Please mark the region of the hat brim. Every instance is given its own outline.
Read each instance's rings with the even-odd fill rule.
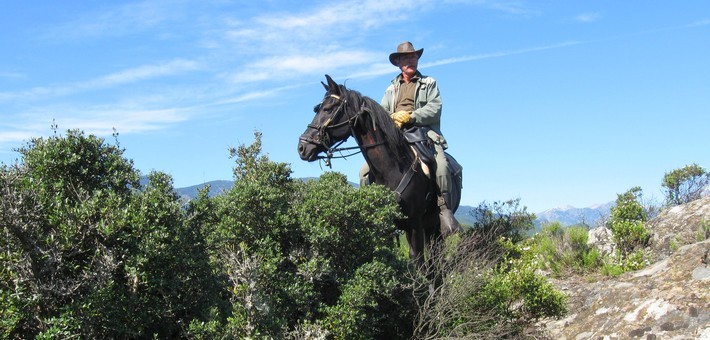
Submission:
[[[423,53],[423,48],[420,49],[412,52],[397,52],[390,54],[389,59],[391,63],[395,66],[398,66],[395,61],[397,57],[401,56],[402,55],[416,54],[417,55],[417,59],[421,58],[421,56]]]

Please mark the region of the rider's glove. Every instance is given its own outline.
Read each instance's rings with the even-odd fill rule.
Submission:
[[[402,128],[401,127],[406,124],[409,124],[412,120],[411,112],[409,111],[397,111],[391,115],[391,117],[395,123],[398,128]]]

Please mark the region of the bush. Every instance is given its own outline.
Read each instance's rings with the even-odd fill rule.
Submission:
[[[580,226],[564,228],[560,223],[556,222],[545,226],[540,232],[530,239],[525,241],[524,244],[531,249],[537,258],[539,269],[550,270],[555,276],[561,276],[573,273],[585,274],[597,270],[602,264],[601,254],[597,250],[587,245],[588,237],[588,229]]]
[[[503,245],[507,251],[500,265],[485,287],[481,298],[485,304],[498,309],[501,314],[512,320],[528,323],[546,317],[558,317],[564,315],[567,311],[566,307],[567,297],[563,294],[555,290],[553,285],[547,282],[545,278],[535,273],[536,266],[534,253],[527,247],[522,244],[514,244],[509,240],[502,240]]]
[[[303,182],[291,180],[287,164],[273,162],[261,154],[260,134],[256,133],[253,145],[236,147],[232,152],[236,159],[234,187],[213,200],[216,211],[214,215],[205,214],[205,220],[213,221],[208,238],[213,266],[223,273],[225,292],[230,305],[223,328],[192,326],[193,332],[220,332],[227,337],[272,337],[279,338],[301,334],[352,334],[357,331],[369,334],[391,334],[392,329],[399,329],[401,334],[406,334],[397,313],[411,312],[411,308],[395,308],[391,306],[407,305],[411,299],[410,294],[403,294],[400,281],[404,277],[401,268],[405,263],[395,257],[394,220],[401,216],[392,192],[381,186],[370,186],[358,190],[349,185],[344,175],[336,173],[326,173],[317,180]],[[342,323],[334,315],[362,316]]]
[[[0,336],[6,338],[295,338],[310,337],[383,338],[499,336],[516,336],[536,319],[561,315],[561,297],[532,270],[531,258],[520,242],[534,219],[516,200],[480,207],[481,219],[472,229],[447,241],[444,251],[433,252],[425,272],[415,270],[405,258],[398,255],[394,222],[403,216],[392,191],[377,185],[354,189],[342,174],[327,172],[315,181],[293,181],[288,164],[272,162],[261,153],[261,135],[255,132],[255,143],[233,149],[235,183],[231,190],[211,199],[206,188],[185,205],[176,194],[170,176],[159,172],[150,173],[145,188],[138,183],[140,176],[118,145],[108,145],[100,138],[72,129],[64,136],[34,139],[20,150],[22,162],[0,168],[0,248]],[[571,244],[582,243],[581,236],[572,236]]]
[[[648,213],[640,202],[642,191],[639,187],[630,188],[627,192],[618,195],[616,202],[616,206],[611,209],[611,214],[608,225],[613,234],[614,239],[622,256],[632,253],[638,249],[646,246],[650,237],[645,227],[645,223],[648,219]]]
[[[519,242],[527,237],[527,232],[534,228],[535,215],[527,212],[527,207],[520,205],[520,198],[501,202],[495,202],[491,204],[484,202],[469,212],[474,220],[472,230],[487,238],[490,243],[496,243],[501,236],[509,239],[515,243]]]
[[[566,313],[566,297],[560,293],[540,275],[536,273],[536,256],[524,242],[516,242],[501,235],[511,235],[517,238],[522,238],[520,231],[527,229],[533,219],[517,206],[517,200],[502,204],[494,204],[495,207],[508,207],[494,212],[486,211],[487,205],[480,205],[477,214],[483,217],[472,228],[461,234],[455,242],[447,243],[449,248],[436,253],[423,274],[413,273],[411,277],[414,285],[412,290],[418,294],[419,314],[415,320],[415,338],[438,338],[442,337],[463,338],[469,337],[486,338],[503,338],[524,336],[526,330],[539,318],[556,318]]]
[[[139,174],[123,156],[123,150],[117,146],[105,144],[102,139],[73,130],[65,135],[34,139],[18,151],[22,154],[21,163],[1,169],[0,223],[3,227],[4,236],[0,242],[3,248],[1,293],[3,318],[2,333],[10,337],[85,337],[89,338],[171,336],[179,333],[183,324],[202,315],[202,309],[213,303],[205,300],[209,295],[210,270],[200,241],[194,230],[184,228],[182,213],[168,177],[161,174],[151,174],[152,184],[144,191],[137,191]]]
[[[324,307],[325,317],[322,322],[324,329],[333,337],[339,339],[397,339],[408,338],[412,334],[411,321],[414,315],[414,306],[409,304],[411,293],[405,289],[406,285],[403,281],[406,268],[390,255],[394,263],[385,263],[378,260],[364,264],[357,269],[352,279],[342,287],[342,292],[336,305]]]
[[[708,193],[708,185],[710,182],[710,174],[702,167],[696,164],[691,164],[664,174],[662,185],[665,189],[666,203],[669,205],[680,205],[700,198]]]

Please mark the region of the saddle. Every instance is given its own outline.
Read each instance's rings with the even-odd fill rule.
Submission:
[[[432,165],[435,161],[435,151],[433,141],[427,137],[427,133],[430,129],[426,127],[413,126],[402,131],[407,142],[415,149],[415,151],[423,162],[428,165]]]
[[[418,155],[422,162],[431,168],[435,163],[435,153],[434,144],[432,140],[428,138],[427,133],[430,129],[426,127],[413,126],[403,130],[404,137]],[[448,170],[451,176],[453,182],[450,189],[453,203],[452,212],[457,210],[461,197],[463,168],[453,156],[445,152],[445,156],[447,161]]]

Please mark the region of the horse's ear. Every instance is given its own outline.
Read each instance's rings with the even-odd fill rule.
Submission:
[[[321,81],[321,83],[324,87],[326,91],[329,91],[329,89],[328,85],[324,83]]]
[[[330,76],[326,74],[325,76],[327,80],[328,84],[327,88],[326,86],[326,90],[332,91],[330,92],[334,94],[339,94],[339,87],[338,85]]]

